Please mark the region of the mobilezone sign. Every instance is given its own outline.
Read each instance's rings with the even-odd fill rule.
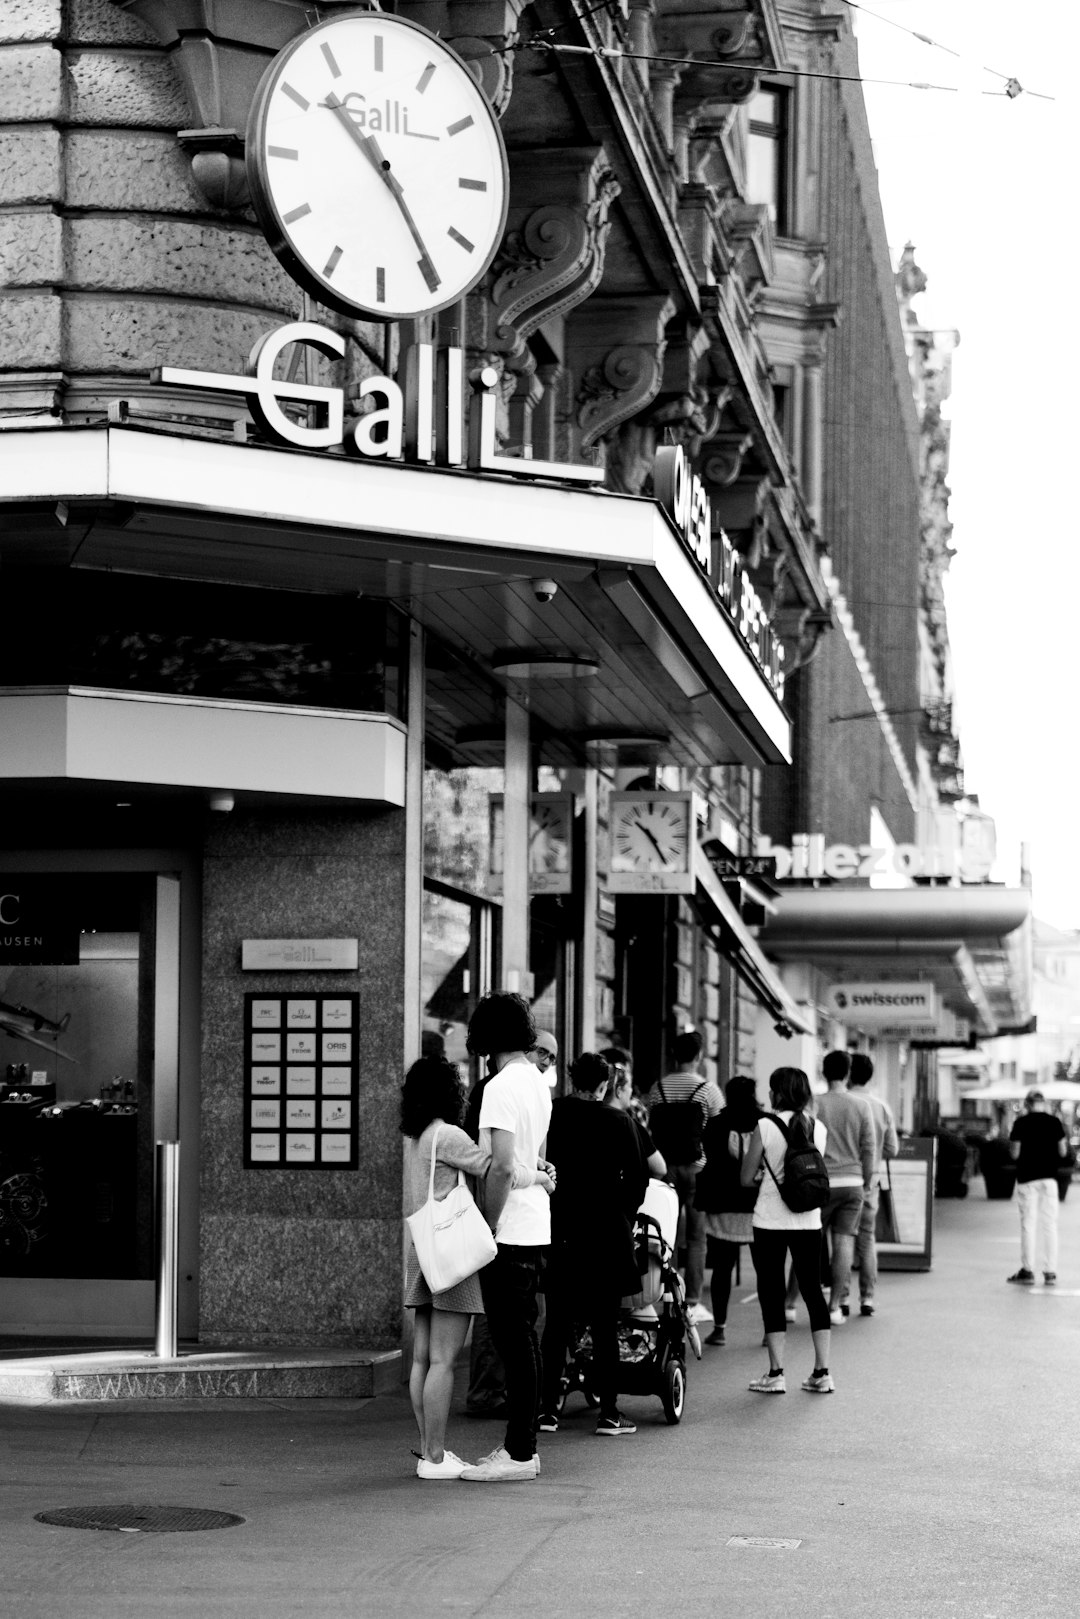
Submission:
[[[907,1028],[936,1025],[939,1017],[939,1004],[934,984],[919,981],[903,982],[882,981],[833,984],[827,991],[824,1002],[827,1012],[838,1021],[864,1028]]]

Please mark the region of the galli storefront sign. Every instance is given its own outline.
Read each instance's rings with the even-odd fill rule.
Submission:
[[[499,372],[487,365],[471,380],[471,398],[466,410],[464,350],[418,343],[404,352],[401,382],[382,373],[363,378],[357,390],[361,413],[346,419],[343,389],[274,376],[274,367],[290,345],[307,346],[331,361],[344,358],[346,340],[333,329],[311,322],[293,322],[266,334],[254,345],[242,375],[160,366],[151,371],[151,380],[161,385],[242,395],[259,428],[274,444],[310,450],[342,449],[358,458],[452,467],[583,485],[601,485],[606,469],[592,465],[546,461],[498,453],[497,426]],[[766,610],[725,531],[713,530],[710,501],[681,447],[665,447],[656,452],[654,492],[779,701],[784,695],[783,649],[769,625]]]

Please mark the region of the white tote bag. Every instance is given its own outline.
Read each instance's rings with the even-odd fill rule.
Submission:
[[[462,1172],[458,1171],[457,1183],[443,1200],[434,1197],[434,1178],[439,1125],[433,1137],[427,1201],[407,1221],[423,1275],[433,1294],[445,1292],[481,1269],[496,1256],[497,1247],[494,1235],[471,1195]]]

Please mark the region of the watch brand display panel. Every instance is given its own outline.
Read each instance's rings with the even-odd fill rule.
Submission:
[[[245,1130],[244,1161],[246,1168],[356,1169],[358,1165],[358,1070],[356,1052],[359,998],[356,994],[288,996],[259,994],[245,995]]]

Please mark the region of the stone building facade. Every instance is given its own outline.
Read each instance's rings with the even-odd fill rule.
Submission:
[[[919,457],[916,421],[845,7],[814,0],[651,0],[577,10],[558,0],[400,0],[393,14],[446,40],[482,86],[501,126],[510,180],[505,234],[474,290],[447,308],[390,324],[320,305],[281,267],[253,210],[244,161],[250,111],[262,75],[290,42],[354,9],[322,0],[14,0],[0,19],[0,576],[10,629],[0,656],[4,895],[27,907],[24,936],[51,942],[0,951],[0,999],[42,1018],[0,1119],[21,1118],[6,1167],[35,1181],[38,1216],[13,1228],[4,1307],[11,1330],[145,1331],[151,1307],[149,1154],[155,1137],[181,1140],[181,1328],[210,1341],[394,1345],[401,1337],[399,1083],[422,1048],[468,1063],[463,1034],[479,994],[496,984],[521,990],[567,1051],[627,1043],[642,1081],[663,1071],[679,1028],[701,1028],[708,1073],[768,1072],[778,1050],[814,1067],[820,1026],[813,982],[765,954],[777,900],[736,862],[804,830],[861,842],[874,809],[899,843],[914,837],[918,675]],[[462,363],[461,415],[494,424],[485,454],[445,454],[391,453],[366,415],[433,352]],[[368,443],[365,457],[303,439],[315,421],[292,395],[290,440],[252,409],[244,363],[268,332],[294,322],[324,328],[329,355],[295,334],[277,364],[277,385],[324,389]],[[617,863],[618,830],[638,813],[678,822],[669,854]],[[690,492],[712,527],[696,535],[683,507]]]

